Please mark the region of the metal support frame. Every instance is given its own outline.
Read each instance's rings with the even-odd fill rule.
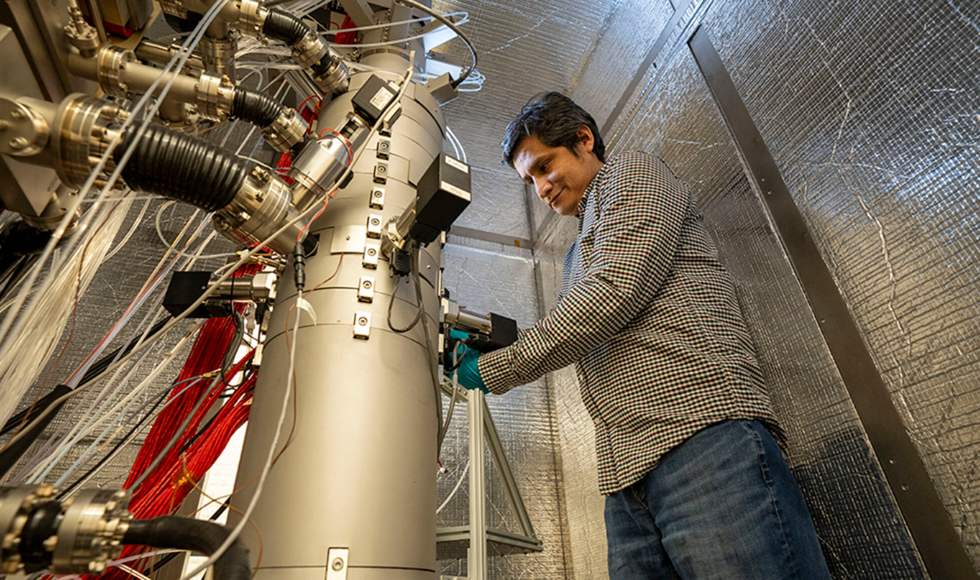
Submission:
[[[504,451],[484,393],[459,389],[456,396],[458,401],[467,403],[470,468],[469,521],[467,525],[437,529],[438,559],[466,557],[468,561],[468,580],[485,580],[487,571],[487,556],[492,555],[505,555],[519,553],[541,552],[543,548],[542,542],[536,538],[532,525]],[[520,534],[487,527],[485,506],[486,476],[483,458],[487,447],[500,475],[521,528]],[[451,396],[452,392],[451,383],[443,382],[442,387],[444,393]]]
[[[485,403],[484,394],[479,391],[473,391],[467,402],[467,418],[470,431],[469,444],[470,465],[469,470],[469,531],[470,539],[467,557],[467,571],[470,580],[485,580],[487,571],[487,538],[485,504],[485,490],[484,439],[483,435],[485,419],[484,408]]]
[[[777,165],[704,28],[699,26],[689,39],[688,44],[729,129],[736,146],[749,169],[748,175],[756,184],[811,307],[826,342],[928,572],[934,578],[947,580],[964,579],[976,580],[978,576],[895,406],[880,373],[799,209],[781,176]]]
[[[367,0],[340,0],[340,3],[353,22],[359,27],[368,26],[375,24],[373,12],[368,4]]]

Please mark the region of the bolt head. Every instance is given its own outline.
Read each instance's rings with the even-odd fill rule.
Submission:
[[[375,198],[379,198],[382,196],[382,192],[380,190],[376,190],[372,193]]]
[[[358,324],[363,326],[367,324],[367,319],[362,317],[358,319]]]
[[[371,256],[375,256],[377,252],[374,248],[370,248],[368,251],[368,255]]]
[[[335,571],[339,571],[343,569],[344,565],[343,560],[340,558],[336,558],[332,563],[332,569]]]
[[[370,289],[372,286],[371,282],[369,281],[365,281],[362,286],[366,289]]]

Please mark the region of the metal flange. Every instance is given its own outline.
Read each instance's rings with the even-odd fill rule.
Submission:
[[[49,141],[50,133],[50,128],[46,120],[38,113],[29,107],[12,100],[0,98],[0,153],[15,156],[32,156],[42,151]]]
[[[97,55],[98,63],[97,81],[100,87],[106,94],[125,99],[129,98],[129,90],[123,78],[124,71],[128,63],[134,63],[139,62],[134,52],[107,44],[100,48]]]
[[[230,116],[234,100],[235,87],[228,77],[211,74],[203,73],[197,82],[197,105],[199,114],[209,119],[218,120],[223,120]]]

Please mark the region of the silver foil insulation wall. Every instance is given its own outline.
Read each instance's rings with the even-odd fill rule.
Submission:
[[[917,578],[928,576],[793,269],[759,196],[766,194],[749,174],[687,41],[699,24],[706,30],[769,149],[826,262],[974,567],[980,567],[980,530],[975,502],[980,498],[975,473],[980,446],[978,400],[976,257],[977,117],[974,105],[980,61],[973,50],[980,30],[977,6],[954,2],[897,2],[876,6],[800,1],[673,2],[674,6],[618,4],[583,76],[569,93],[612,129],[605,135],[613,153],[637,148],[658,153],[695,191],[727,266],[733,273],[774,401],[790,433],[789,459],[811,507],[831,570],[837,578]],[[601,501],[591,480],[595,470],[591,425],[579,402],[573,373],[564,370],[549,377],[556,401],[573,572],[604,577]],[[574,235],[574,221],[552,220],[535,212],[535,225],[543,231],[535,253],[545,306],[552,304],[563,251]],[[638,71],[635,58],[610,58],[624,38],[647,42],[665,32],[643,24],[671,19],[675,8],[682,12],[650,67]],[[639,81],[612,120],[610,103],[621,97],[610,78],[633,79]]]

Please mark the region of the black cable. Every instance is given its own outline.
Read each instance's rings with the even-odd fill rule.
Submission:
[[[478,59],[476,50],[473,44],[458,27],[452,21],[436,11],[414,0],[395,0],[395,2],[418,9],[437,19],[458,35],[461,40],[465,43],[471,52],[472,60],[471,66],[456,80],[451,82],[452,88],[456,88],[465,81],[476,68]]]
[[[233,319],[235,323],[235,333],[226,351],[221,364],[220,373],[221,382],[227,387],[234,388],[227,380],[226,377],[228,370],[234,361],[235,356],[245,334],[245,321],[241,314],[232,305],[231,310]]]
[[[151,570],[153,572],[157,571],[177,557],[183,553],[179,552],[174,552],[167,555],[159,561],[154,564]],[[227,504],[221,504],[217,510],[207,519],[211,521],[216,521],[227,508]]]
[[[188,549],[211,556],[231,536],[231,530],[213,522],[173,516],[163,516],[155,518],[131,520],[121,543],[142,545],[160,548]],[[248,550],[241,538],[237,538],[214,564],[214,580],[247,580],[251,578]]]
[[[11,468],[12,468],[50,423],[63,406],[64,402],[57,404],[52,411],[34,426],[18,440],[7,446],[0,454],[0,477],[4,477]],[[55,389],[61,391],[56,398],[60,397],[72,390],[66,386],[60,385]]]
[[[0,435],[4,435],[18,428],[22,425],[31,423],[39,416],[46,411],[53,402],[73,390],[65,385],[58,385],[49,393],[39,400],[33,405],[21,411],[10,418],[0,430]],[[86,384],[101,374],[119,357],[129,353],[136,345],[137,341],[131,341],[125,345],[109,353],[101,358],[89,368],[80,381],[78,387]],[[146,340],[154,338],[171,318],[167,317],[154,324],[146,335]],[[46,425],[56,415],[58,411],[54,411],[48,414]]]
[[[420,291],[420,286],[418,282],[418,276],[416,271],[415,276],[416,304],[418,309],[415,317],[407,327],[403,328],[396,328],[392,321],[392,312],[397,293],[403,276],[397,276],[396,282],[390,298],[387,310],[387,322],[389,329],[396,333],[405,333],[413,329],[421,319],[423,313],[422,306],[422,295]],[[416,252],[420,252],[417,245],[412,250]]]

